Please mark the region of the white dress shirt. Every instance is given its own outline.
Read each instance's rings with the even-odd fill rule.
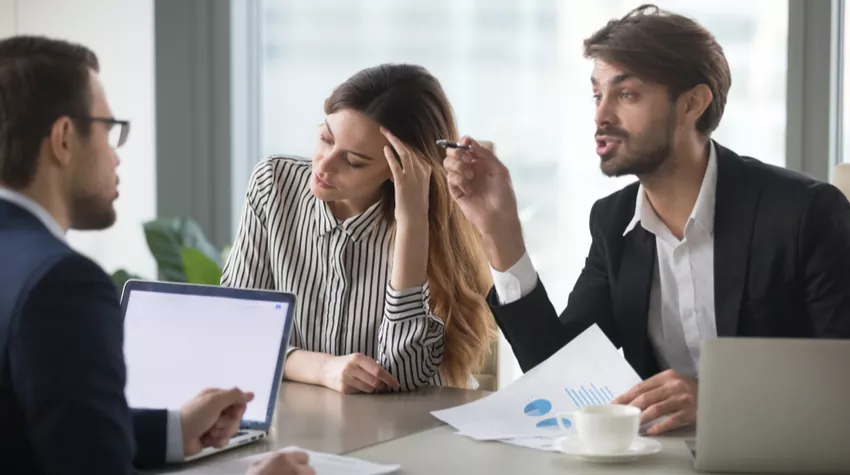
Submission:
[[[652,285],[648,313],[648,336],[658,356],[662,369],[672,369],[685,376],[696,377],[699,364],[701,342],[717,336],[714,301],[714,239],[713,230],[716,194],[717,170],[715,145],[711,141],[709,159],[695,205],[685,226],[683,240],[678,240],[656,214],[646,196],[643,186],[639,186],[633,219],[623,232],[623,237],[633,230],[638,223],[656,237],[657,258]],[[495,288],[500,301],[503,305],[520,299],[532,291],[537,283],[537,274],[529,257],[526,253],[517,263],[504,273],[491,268]]]
[[[0,187],[0,199],[14,204],[29,212],[33,215],[55,236],[62,241],[66,241],[65,232],[53,216],[43,207],[38,203],[30,198],[22,194],[7,188]],[[167,446],[166,461],[171,462],[181,461],[184,459],[182,427],[179,410],[169,410],[167,422]]]

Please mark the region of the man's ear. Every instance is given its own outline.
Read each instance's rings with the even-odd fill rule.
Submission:
[[[713,99],[713,95],[709,87],[704,84],[699,84],[690,90],[684,93],[685,105],[685,115],[692,123],[696,124],[705,111],[710,105]]]
[[[62,166],[66,166],[70,162],[72,155],[71,151],[73,143],[77,136],[77,131],[75,125],[71,119],[67,117],[61,117],[54,122],[50,130],[50,134],[48,138],[48,143],[51,152],[51,156]]]

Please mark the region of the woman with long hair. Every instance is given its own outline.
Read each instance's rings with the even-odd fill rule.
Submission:
[[[248,188],[239,232],[223,271],[222,285],[288,291],[297,295],[293,336],[284,369],[286,379],[325,386],[344,393],[388,390],[409,390],[424,386],[476,387],[473,375],[483,364],[495,328],[485,298],[492,281],[477,233],[450,198],[443,160],[446,152],[436,145],[439,139],[458,140],[453,112],[439,82],[425,69],[415,65],[385,64],[358,72],[335,89],[324,104],[326,119],[320,128],[312,161],[279,155],[262,160],[255,168]]]

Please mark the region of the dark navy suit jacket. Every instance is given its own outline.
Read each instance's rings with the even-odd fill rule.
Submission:
[[[128,474],[139,468],[163,466],[166,454],[167,412],[163,410],[130,410],[124,395],[126,373],[123,352],[123,323],[117,291],[108,277],[98,265],[75,251],[49,231],[41,221],[28,211],[0,198],[0,473],[31,474]]]

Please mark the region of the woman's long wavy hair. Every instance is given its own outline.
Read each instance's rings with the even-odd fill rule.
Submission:
[[[440,84],[427,70],[419,66],[402,64],[385,64],[360,71],[336,88],[325,102],[325,113],[330,114],[343,109],[358,111],[386,128],[401,140],[421,153],[432,168],[429,196],[429,249],[427,273],[431,290],[430,304],[432,311],[443,319],[445,331],[445,346],[441,373],[451,386],[466,387],[471,374],[480,370],[485,361],[495,330],[492,316],[484,298],[492,283],[478,233],[450,197],[446,172],[443,163],[446,152],[435,144],[438,139],[459,140],[452,109]],[[387,181],[384,186],[382,207],[385,220],[394,222],[395,196],[392,182]]]

